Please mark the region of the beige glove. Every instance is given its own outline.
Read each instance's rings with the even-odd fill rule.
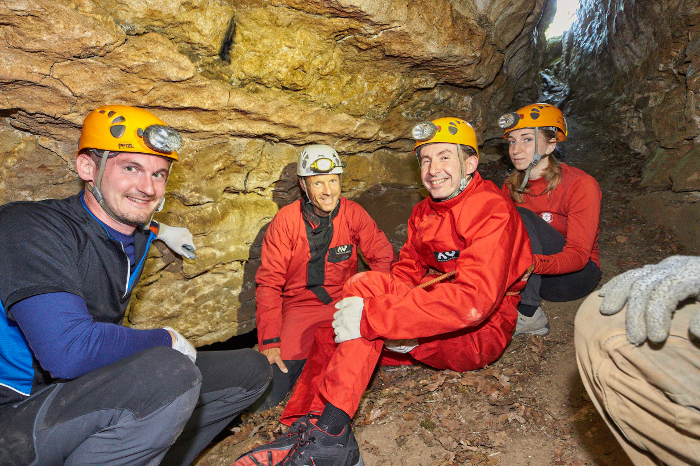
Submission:
[[[361,337],[360,330],[360,325],[363,311],[364,301],[361,297],[354,296],[340,300],[335,306],[338,310],[334,315],[334,320],[332,324],[336,335],[335,342],[340,343]]]
[[[183,336],[178,332],[174,329],[170,327],[164,327],[165,330],[168,330],[173,338],[172,348],[181,353],[189,357],[194,364],[196,362],[197,352],[193,345]]]
[[[159,223],[158,235],[156,235],[156,239],[163,241],[172,251],[188,259],[195,259],[195,248],[191,232],[186,228],[169,226],[163,223]]]
[[[679,302],[691,297],[697,299],[700,294],[700,256],[670,256],[659,263],[631,270],[614,277],[599,290],[599,295],[604,298],[600,307],[600,312],[605,315],[611,315],[619,312],[627,303],[626,325],[628,341],[639,346],[648,338],[651,342],[660,343],[667,339],[671,325],[671,320]],[[700,311],[691,318],[689,332],[700,339]]]

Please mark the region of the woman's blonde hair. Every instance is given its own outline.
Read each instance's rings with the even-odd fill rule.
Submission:
[[[553,152],[549,155],[549,164],[543,173],[543,179],[547,182],[547,186],[543,193],[549,193],[554,190],[561,180],[561,166],[555,155],[559,151],[555,148]],[[518,170],[514,170],[507,178],[505,182],[509,189],[512,200],[516,203],[520,204],[524,203],[524,194],[531,192],[527,186],[522,192],[517,191],[522,184],[525,175],[525,171]],[[556,140],[557,135],[555,131],[549,129],[539,128],[539,130],[545,137],[549,141]]]

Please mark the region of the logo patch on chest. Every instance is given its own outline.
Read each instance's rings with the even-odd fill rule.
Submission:
[[[341,245],[334,248],[329,249],[328,260],[329,262],[334,263],[345,261],[351,257],[353,249],[352,243],[347,245]]]
[[[553,219],[553,214],[550,212],[543,212],[540,214],[542,219],[548,223],[551,223]]]
[[[453,251],[448,251],[440,252],[434,251],[434,255],[437,261],[440,262],[447,262],[458,258],[460,254],[460,250],[455,250]]]

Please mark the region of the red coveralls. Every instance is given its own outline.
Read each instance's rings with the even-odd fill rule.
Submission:
[[[533,254],[535,268],[533,273],[538,274],[558,275],[578,271],[584,268],[590,259],[600,267],[598,241],[602,193],[598,182],[583,170],[561,163],[562,172],[561,181],[551,193],[543,194],[548,184],[543,177],[528,182],[529,193],[524,194],[524,203],[517,205],[535,212],[567,239],[562,252],[551,255]],[[504,183],[502,191],[510,199],[510,186]]]
[[[527,283],[519,279],[532,263],[530,244],[523,224],[513,205],[492,182],[483,180],[476,172],[468,187],[455,198],[440,202],[427,198],[415,205],[408,223],[408,238],[390,274],[370,272],[358,275],[345,285],[342,296],[361,296],[365,298],[361,326],[361,338],[335,345],[333,328],[318,328],[311,353],[281,420],[287,425],[306,413],[322,411],[327,401],[353,416],[374,370],[386,339],[419,338],[419,346],[409,353],[412,358],[436,368],[463,371],[476,369],[497,360],[511,340],[517,317],[518,292]],[[425,289],[417,288],[419,284],[455,269],[454,281],[440,282]]]
[[[341,197],[338,214],[333,218],[333,234],[325,262],[324,287],[333,300],[332,304],[324,305],[315,294],[307,288],[308,262],[310,258],[310,250],[300,200],[284,207],[275,215],[264,236],[260,266],[256,274],[256,319],[260,351],[280,346],[282,360],[297,360],[306,359],[311,347],[315,330],[320,324],[330,324],[335,309],[333,304],[340,299],[343,285],[350,277],[357,273],[357,248],[359,247],[372,270],[388,272],[395,257],[391,244],[370,216],[359,204]]]

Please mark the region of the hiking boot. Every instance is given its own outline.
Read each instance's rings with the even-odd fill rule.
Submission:
[[[276,466],[364,466],[357,442],[348,424],[339,435],[330,435],[311,422],[308,429],[301,433],[295,446],[290,449],[288,455]]]
[[[550,332],[550,326],[548,320],[541,307],[538,307],[532,317],[528,317],[518,313],[518,317],[515,330],[513,336],[517,336],[521,334],[532,334],[542,336],[548,335]]]
[[[318,415],[310,414],[300,418],[292,424],[286,433],[278,437],[271,442],[248,451],[237,459],[233,466],[273,466],[277,464],[285,458],[292,447],[296,445],[302,433],[315,426],[311,425],[311,419],[318,419]]]

